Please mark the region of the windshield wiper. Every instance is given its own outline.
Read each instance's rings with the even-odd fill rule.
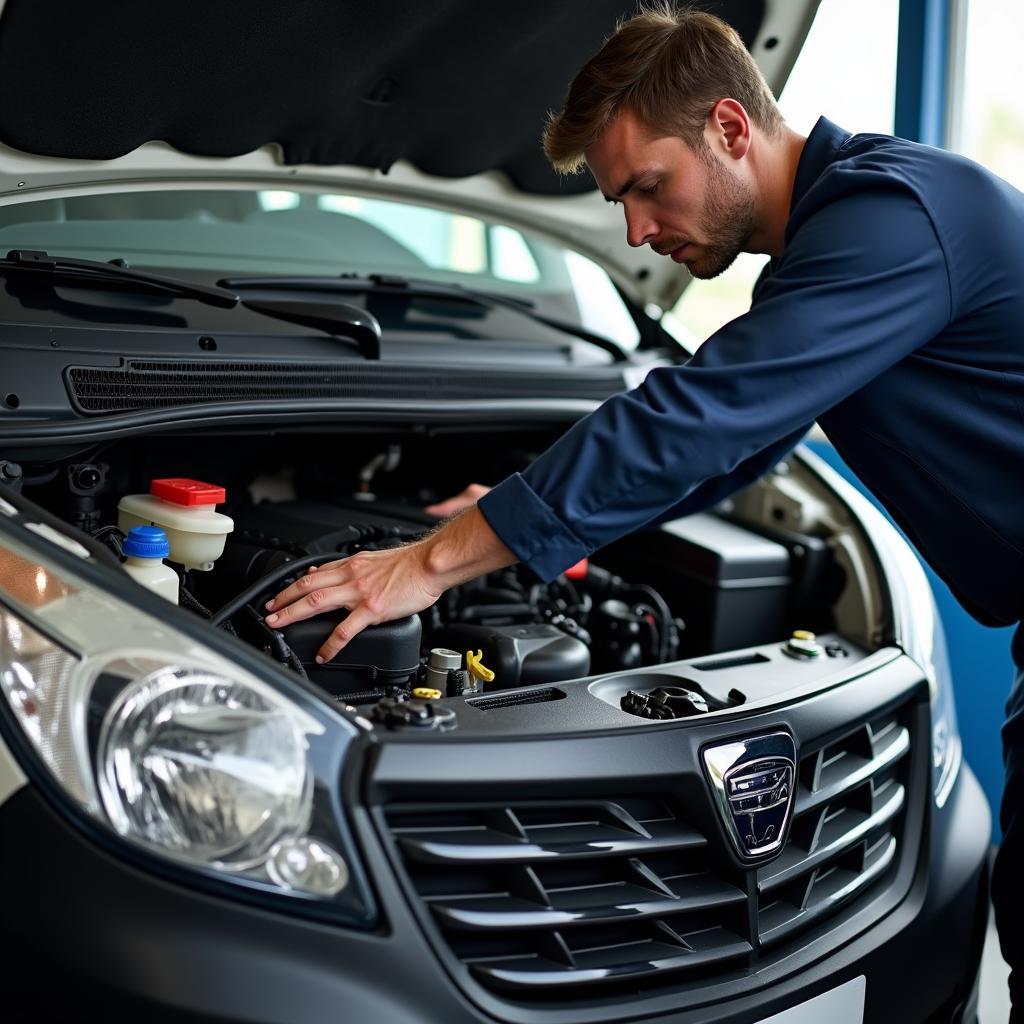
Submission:
[[[126,282],[156,289],[178,297],[195,299],[203,303],[224,308],[236,308],[241,302],[239,295],[225,288],[201,285],[168,276],[132,270],[121,259],[106,262],[51,255],[44,250],[10,250],[0,261],[0,274],[19,272],[68,278],[77,285],[92,282],[97,284]],[[371,313],[353,306],[327,303],[261,301],[243,303],[245,307],[263,315],[318,329],[335,336],[352,340],[366,359],[380,359],[380,326]]]
[[[131,270],[123,260],[108,262],[49,255],[46,251],[16,249],[8,252],[5,258],[0,258],[0,273],[25,272],[67,277],[79,285],[93,280],[98,284],[105,282],[126,282],[147,286],[179,297],[195,299],[206,304],[226,308],[233,308],[241,302],[238,295],[221,287],[205,286],[166,276]]]
[[[605,336],[591,332],[579,325],[537,312],[528,300],[470,288],[460,284],[450,284],[387,274],[351,275],[346,274],[339,277],[257,276],[224,279],[218,282],[223,288],[244,292],[250,290],[318,291],[347,294],[356,293],[390,294],[398,297],[464,301],[488,309],[500,308],[512,310],[536,322],[581,339],[610,354],[615,362],[630,362],[630,356],[620,345]]]
[[[268,300],[247,300],[242,303],[244,307],[258,313],[303,326],[309,326],[337,337],[342,337],[352,341],[367,360],[379,360],[381,352],[381,325],[369,311],[348,304],[304,301],[295,302]]]

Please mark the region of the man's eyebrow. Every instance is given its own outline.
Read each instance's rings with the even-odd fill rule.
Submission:
[[[649,172],[645,169],[631,176],[619,189],[613,196],[602,193],[607,202],[615,202],[623,198],[635,185],[639,179]]]

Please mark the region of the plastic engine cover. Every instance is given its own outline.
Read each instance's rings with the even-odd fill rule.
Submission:
[[[367,628],[355,637],[326,665],[315,664],[315,656],[329,634],[348,614],[334,611],[286,626],[282,632],[286,641],[300,660],[312,681],[338,697],[410,683],[418,670],[422,628],[419,616],[410,616]]]
[[[483,651],[483,665],[495,672],[496,678],[485,686],[486,691],[572,679],[587,675],[590,668],[590,651],[582,642],[547,624],[532,624],[501,626],[488,626],[469,624],[452,624],[435,633],[434,642],[464,653],[468,649]]]

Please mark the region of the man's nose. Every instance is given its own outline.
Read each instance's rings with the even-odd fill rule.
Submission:
[[[656,237],[659,231],[659,226],[653,218],[635,209],[631,211],[627,209],[625,213],[626,221],[626,235],[628,244],[633,247],[638,247],[648,243]]]

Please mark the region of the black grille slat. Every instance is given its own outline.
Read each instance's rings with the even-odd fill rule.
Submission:
[[[738,888],[706,876],[676,880],[670,897],[657,897],[649,890],[625,882],[548,895],[549,907],[541,907],[521,899],[497,896],[431,903],[431,908],[444,924],[460,928],[558,928],[579,924],[664,916],[746,902],[746,894]]]
[[[571,374],[502,368],[500,372],[481,372],[479,368],[422,366],[345,360],[319,363],[274,363],[245,361],[199,360],[164,361],[130,360],[120,367],[69,367],[66,372],[68,393],[77,410],[87,414],[132,411],[220,402],[313,399],[363,400],[517,398],[569,397],[602,400],[626,387],[621,371],[575,367]]]
[[[522,863],[554,858],[602,857],[609,855],[631,855],[669,850],[697,849],[706,845],[707,840],[697,832],[673,823],[652,823],[650,836],[646,837],[594,823],[582,823],[578,826],[550,827],[543,839],[534,842],[529,838],[517,840],[488,828],[424,835],[399,835],[399,844],[406,856],[421,862]]]
[[[632,981],[658,974],[704,968],[749,955],[752,946],[722,928],[703,938],[703,948],[684,949],[664,943],[649,941],[595,951],[588,956],[575,955],[578,966],[570,967],[537,958],[471,965],[471,970],[482,980],[500,988],[516,990],[526,989],[563,988],[573,989],[626,980]]]

